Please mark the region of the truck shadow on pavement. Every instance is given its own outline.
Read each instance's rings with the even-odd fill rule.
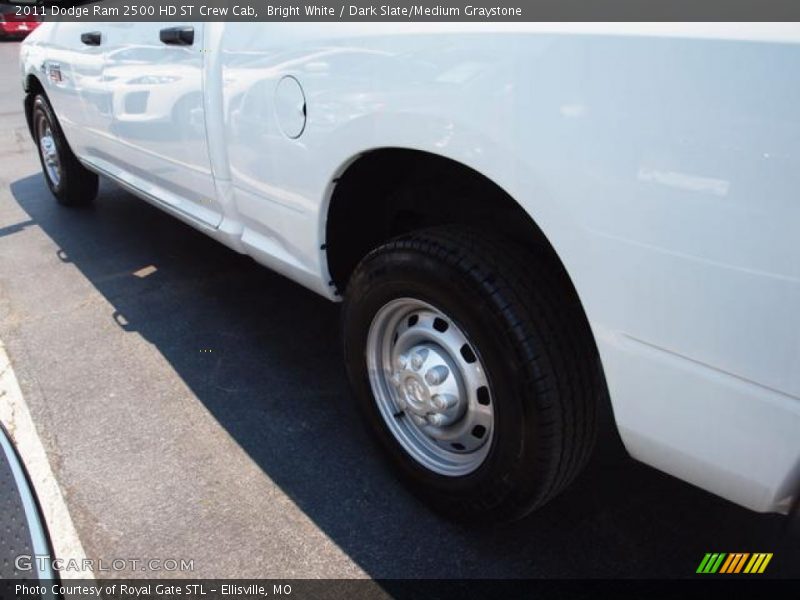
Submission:
[[[779,516],[754,514],[633,461],[621,451],[613,434],[604,434],[588,470],[554,502],[522,522],[505,526],[469,528],[455,525],[428,511],[395,480],[365,433],[350,397],[340,354],[337,306],[241,256],[106,182],[94,208],[66,209],[55,205],[39,174],[13,182],[11,193],[30,218],[60,248],[59,257],[75,266],[115,308],[118,326],[138,333],[155,346],[229,435],[305,514],[367,573],[375,578],[614,577],[692,576],[705,551],[776,551],[782,539],[784,521]],[[144,277],[141,268],[151,265],[158,269]],[[772,575],[782,573],[777,553]]]

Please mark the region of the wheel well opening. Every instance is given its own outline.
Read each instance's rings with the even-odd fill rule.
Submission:
[[[345,289],[350,276],[360,260],[370,251],[395,236],[425,227],[456,224],[478,227],[511,238],[524,245],[544,248],[556,255],[543,233],[521,206],[492,181],[465,165],[443,157],[420,151],[401,149],[381,149],[364,154],[349,166],[336,183],[330,204],[326,226],[326,251],[332,283],[340,293]]]
[[[343,293],[354,270],[364,256],[393,237],[421,228],[442,225],[465,225],[506,238],[527,249],[548,257],[563,280],[567,303],[574,302],[582,317],[581,325],[586,327],[588,339],[594,340],[583,304],[563,263],[545,235],[527,212],[498,185],[474,170],[460,163],[425,152],[401,149],[384,149],[366,153],[349,165],[337,181],[330,202],[326,227],[326,249],[331,282],[339,293]],[[598,375],[601,379],[602,398],[597,399],[601,417],[600,428],[605,443],[618,449],[623,447],[618,433],[602,368],[598,358]],[[490,403],[488,392],[479,392],[479,403]]]

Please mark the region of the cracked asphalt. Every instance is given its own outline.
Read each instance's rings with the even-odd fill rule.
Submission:
[[[521,523],[492,528],[455,526],[431,513],[395,481],[366,436],[351,401],[340,357],[337,306],[240,256],[111,184],[104,183],[95,207],[76,210],[59,207],[48,194],[23,117],[17,62],[18,43],[0,44],[0,332],[88,557],[93,558],[180,558],[194,560],[194,577],[518,578],[523,577],[691,577],[705,551],[775,552],[770,575],[799,576],[797,552],[784,538],[785,521],[780,516],[754,514],[631,460],[621,451],[612,434],[605,435],[586,473],[553,503]],[[113,576],[143,576],[123,570]]]

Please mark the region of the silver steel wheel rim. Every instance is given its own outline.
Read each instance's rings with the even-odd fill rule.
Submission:
[[[59,154],[52,132],[50,125],[46,118],[40,118],[38,130],[39,138],[39,146],[40,152],[47,176],[54,185],[58,186],[61,179],[61,167]]]
[[[429,304],[413,298],[399,298],[388,303],[377,312],[370,326],[366,350],[367,365],[372,391],[381,414],[393,436],[413,459],[430,470],[445,476],[463,476],[473,472],[483,464],[489,452],[494,432],[493,400],[486,372],[477,351],[457,324],[442,311]]]

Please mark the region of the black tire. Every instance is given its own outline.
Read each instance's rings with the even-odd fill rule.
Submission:
[[[36,144],[45,181],[58,202],[67,206],[84,206],[92,203],[98,192],[98,176],[84,167],[74,154],[69,146],[58,121],[47,99],[42,93],[35,97],[32,107],[31,120],[34,139]],[[59,168],[59,175],[56,180],[48,171],[41,141],[45,127],[49,129],[58,158]]]
[[[588,461],[596,437],[597,417],[605,387],[594,340],[574,289],[560,264],[544,251],[538,252],[461,227],[444,227],[410,233],[379,247],[363,259],[352,276],[345,294],[342,318],[345,360],[357,403],[377,441],[410,488],[441,513],[456,520],[471,520],[478,516],[485,522],[507,521],[522,517],[552,499],[572,481]],[[494,433],[488,455],[476,470],[464,476],[444,476],[427,469],[409,455],[397,441],[381,415],[372,392],[365,357],[367,335],[376,312],[393,299],[409,296],[436,306],[457,322],[481,356],[492,390],[495,415]]]

